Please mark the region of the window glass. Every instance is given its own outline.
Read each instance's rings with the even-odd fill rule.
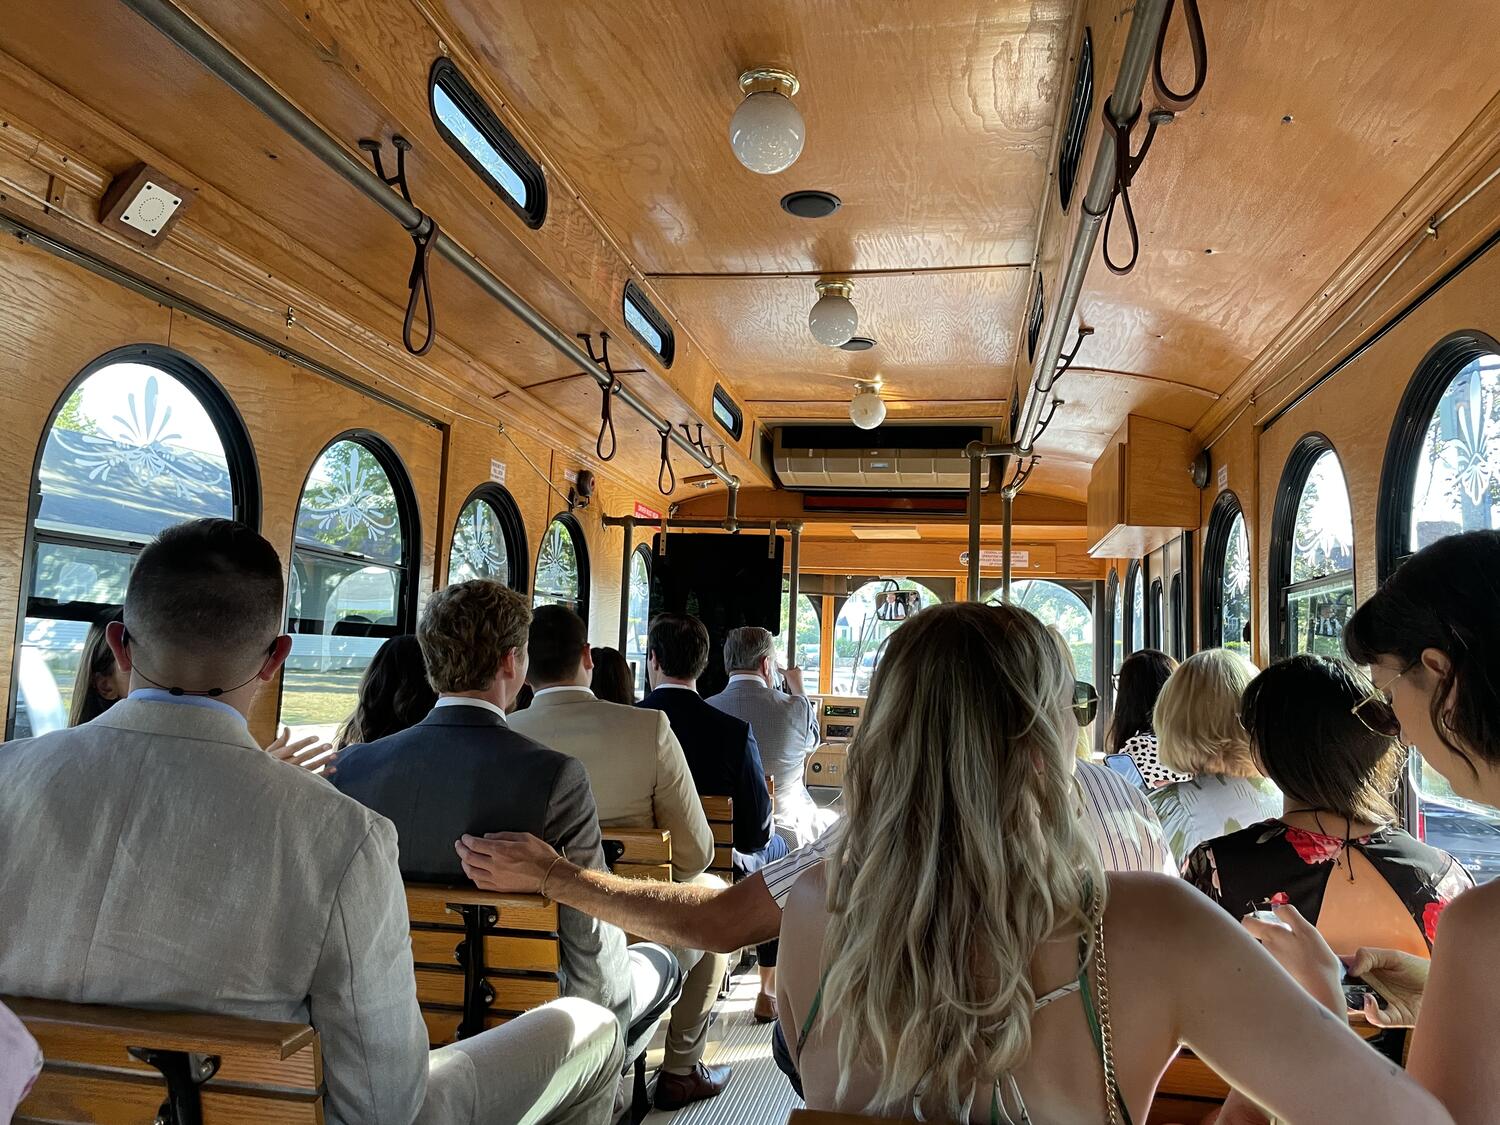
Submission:
[[[1153,646],[1159,649],[1163,648],[1165,643],[1163,635],[1164,607],[1163,583],[1158,579],[1152,582],[1149,626],[1150,642]]]
[[[1236,513],[1231,524],[1226,541],[1222,570],[1221,643],[1224,648],[1249,656],[1248,632],[1250,620],[1250,570],[1249,547],[1243,513]]]
[[[288,629],[294,639],[283,679],[280,722],[293,728],[294,734],[330,737],[354,708],[363,672],[384,640],[405,630],[406,534],[392,479],[371,445],[347,438],[333,443],[319,456],[310,473],[299,504],[288,598]]]
[[[818,694],[821,690],[821,616],[816,602],[810,595],[800,594],[797,621],[797,651],[794,662],[802,670],[804,687],[809,694]],[[780,608],[780,619],[784,634],[789,606],[789,593],[784,588]],[[785,643],[786,638],[782,636],[778,658],[784,665],[786,661]]]
[[[633,281],[627,281],[622,296],[622,313],[628,327],[666,366],[671,366],[675,353],[675,337],[666,320]],[[715,403],[715,414],[719,411],[718,393],[723,388],[716,388]],[[738,438],[738,431],[736,426],[725,426]]]
[[[846,600],[835,621],[834,651],[831,693],[837,695],[866,695],[885,640],[900,626],[902,620],[883,620],[877,613],[877,605],[883,603],[888,592],[902,590],[919,592],[923,607],[937,603],[941,600],[931,589],[911,579],[868,581]]]
[[[1112,574],[1109,586],[1109,599],[1112,630],[1112,657],[1111,672],[1117,673],[1124,659],[1125,635],[1126,625],[1124,607],[1121,603],[1118,579]]]
[[[1130,625],[1130,648],[1133,653],[1146,647],[1145,597],[1143,574],[1137,570],[1132,584],[1133,588]]]
[[[1285,622],[1290,653],[1310,652],[1337,658],[1343,652],[1342,629],[1353,609],[1353,529],[1347,490],[1338,457],[1328,449],[1317,457],[1304,483],[1297,508],[1291,560],[1291,584],[1285,593]]]
[[[525,183],[501,154],[453,99],[440,82],[433,89],[432,97],[434,111],[439,121],[456,137],[459,144],[482,165],[486,173],[517,206],[524,208],[528,199]]]
[[[546,206],[545,173],[499,119],[479,94],[448,59],[440,58],[433,66],[430,77],[431,110],[441,135],[489,185],[506,202],[534,229],[544,221]]]
[[[1169,634],[1171,643],[1171,653],[1178,661],[1186,657],[1183,625],[1184,612],[1181,573],[1173,575],[1170,592],[1170,606],[1171,618]]]
[[[44,442],[35,485],[40,497],[30,547],[30,583],[17,654],[17,690],[12,737],[23,738],[62,728],[67,724],[76,673],[91,618],[121,603],[137,551],[159,533],[177,523],[197,518],[238,516],[226,437],[189,381],[154,363],[133,360],[105,363],[78,383],[60,406]]]
[[[450,553],[449,583],[457,583],[479,578],[491,578],[512,586],[512,568],[505,535],[499,516],[491,504],[482,498],[477,497],[469,501],[462,510],[456,525]]]
[[[566,606],[584,616],[584,592],[581,565],[582,548],[569,524],[560,518],[552,521],[543,539],[537,566],[534,600],[534,605],[554,604]]]
[[[1057,628],[1067,642],[1076,670],[1077,677],[1091,684],[1095,683],[1093,625],[1092,609],[1076,592],[1058,583],[1046,580],[1021,580],[1013,583],[1011,603],[1034,614],[1043,624]],[[998,591],[988,598],[988,604],[998,605],[1002,599]]]
[[[646,657],[649,622],[650,594],[650,549],[643,546],[637,548],[633,555],[630,574],[628,616],[625,658],[634,665],[636,690],[645,692],[647,678]]]
[[[1447,387],[1433,414],[1416,464],[1408,550],[1416,551],[1445,536],[1469,530],[1500,528],[1500,355],[1482,355],[1463,368]]]

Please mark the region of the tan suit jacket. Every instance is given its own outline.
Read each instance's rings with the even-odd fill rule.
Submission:
[[[674,880],[685,881],[706,871],[713,859],[713,838],[683,752],[664,713],[600,701],[586,688],[575,688],[538,695],[527,709],[508,716],[510,728],[581,762],[588,773],[601,827],[659,827],[671,831]]]
[[[309,1022],[321,1033],[329,1123],[411,1123],[422,1105],[428,1072],[427,1036],[416,999],[406,910],[393,825],[317,777],[263,753],[238,716],[220,708],[129,699],[84,726],[0,746],[0,992],[72,1001],[223,1012],[258,1019]]]

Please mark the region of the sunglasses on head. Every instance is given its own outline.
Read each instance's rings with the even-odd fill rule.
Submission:
[[[1416,664],[1410,664],[1383,686],[1372,686],[1372,690],[1351,708],[1351,713],[1373,733],[1392,738],[1399,738],[1401,731],[1400,723],[1393,709],[1391,699],[1391,689],[1397,681],[1407,674]]]
[[[1094,721],[1097,715],[1099,698],[1096,689],[1085,681],[1075,680],[1073,692],[1072,708],[1080,727],[1085,727]]]

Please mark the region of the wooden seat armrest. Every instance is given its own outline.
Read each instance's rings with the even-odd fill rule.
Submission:
[[[233,1058],[286,1060],[313,1043],[317,1033],[308,1025],[201,1013],[171,1012],[4,996],[0,1002],[11,1009],[40,1038],[72,1033],[93,1039],[118,1040],[122,1045],[210,1054]]]

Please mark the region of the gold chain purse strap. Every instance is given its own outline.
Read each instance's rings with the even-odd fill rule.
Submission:
[[[1101,910],[1095,924],[1095,948],[1097,1005],[1106,1100],[1108,1115],[1108,1125],[1122,1125],[1120,1110],[1120,1094],[1115,1070],[1112,1031],[1110,1016],[1110,997],[1104,935],[1103,915]]]

